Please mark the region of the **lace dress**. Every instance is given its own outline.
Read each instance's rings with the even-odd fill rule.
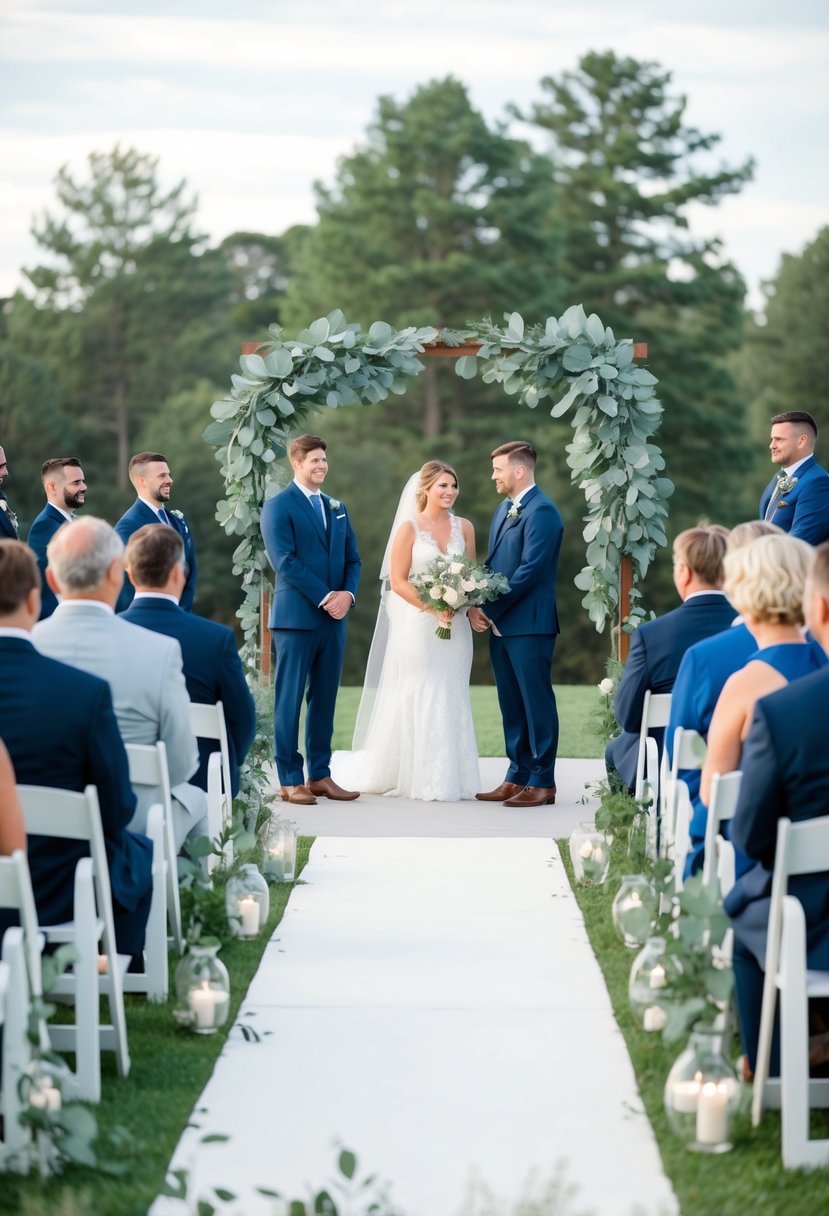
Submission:
[[[390,590],[384,602],[389,623],[389,641],[363,750],[352,755],[349,769],[355,787],[366,793],[378,793],[425,801],[457,801],[472,798],[480,788],[479,768],[470,697],[469,682],[472,654],[472,633],[465,612],[454,616],[450,640],[441,640],[434,634],[439,621],[433,613],[424,613]],[[441,551],[430,532],[418,530],[413,546],[411,568],[414,573],[426,569]],[[447,554],[464,554],[465,543],[460,523],[453,515]]]

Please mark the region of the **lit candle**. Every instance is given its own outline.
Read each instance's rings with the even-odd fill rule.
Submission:
[[[645,1031],[661,1031],[667,1023],[667,1015],[663,1009],[657,1005],[653,1005],[646,1008],[643,1017],[643,1027]]]
[[[189,1002],[196,1019],[196,1026],[201,1029],[212,1029],[214,1025],[216,1008],[216,994],[210,989],[209,984],[205,980],[200,988],[192,989],[189,994]]]
[[[214,1023],[216,1027],[222,1026],[226,1018],[230,999],[229,993],[218,990],[212,990],[214,1001]]]
[[[597,865],[601,865],[604,860],[604,852],[600,845],[596,845],[593,849],[592,859]]]
[[[579,850],[579,855],[583,858],[588,859],[593,856],[594,850],[593,844],[588,840],[584,841]]]
[[[698,1102],[696,1124],[696,1141],[700,1144],[721,1144],[728,1139],[728,1124],[727,1093],[714,1082],[706,1082],[701,1088]]]
[[[631,891],[630,899],[632,904],[637,906],[641,904],[641,897],[638,891]]]
[[[674,1081],[671,1096],[671,1101],[674,1110],[680,1113],[696,1113],[698,1106],[701,1086],[699,1080]]]
[[[241,919],[240,937],[252,937],[257,935],[259,931],[260,920],[259,905],[254,896],[245,896],[239,902],[239,908]]]
[[[666,986],[666,974],[662,965],[658,962],[650,972],[649,985],[651,989],[662,988]]]

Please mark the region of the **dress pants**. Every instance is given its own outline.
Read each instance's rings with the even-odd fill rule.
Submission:
[[[306,733],[307,776],[310,781],[329,777],[334,714],[345,648],[346,622],[327,617],[312,630],[274,629],[272,633],[276,668],[275,679],[274,716],[275,760],[280,783],[286,786],[302,784],[306,781],[302,756],[298,749],[299,722],[303,695],[307,698]]]
[[[496,682],[500,709],[503,721],[506,750],[510,763],[505,780],[521,786],[527,785],[537,788],[551,788],[555,783],[555,764],[559,733],[559,723],[556,702],[552,687],[551,671],[557,635],[498,636],[490,634],[490,658]]]

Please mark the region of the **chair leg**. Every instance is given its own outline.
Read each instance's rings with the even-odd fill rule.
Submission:
[[[795,1168],[809,1164],[808,1143],[809,1139],[808,1002],[806,991],[805,919],[801,904],[791,897],[785,897],[783,909],[783,926],[780,961],[781,984],[780,1003],[782,1153],[784,1168]]]

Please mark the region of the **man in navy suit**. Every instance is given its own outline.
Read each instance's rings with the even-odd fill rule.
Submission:
[[[829,539],[829,473],[816,463],[813,453],[817,437],[817,424],[807,411],[788,411],[772,418],[770,449],[772,462],[780,467],[780,471],[767,486],[761,498],[759,510],[760,518],[774,523],[790,534],[815,545]]]
[[[564,529],[557,506],[535,485],[536,449],[526,441],[513,441],[497,447],[491,454],[495,487],[506,498],[493,517],[486,565],[507,577],[511,590],[487,606],[486,614],[475,608],[469,610],[470,625],[479,632],[491,627],[490,658],[496,682],[509,766],[503,782],[493,790],[475,795],[481,801],[500,801],[511,807],[534,807],[556,802],[555,766],[559,729],[557,709],[552,683],[552,663],[559,626],[556,604],[557,567]]]
[[[90,783],[97,787],[111,882],[118,952],[137,956],[142,950],[151,897],[152,844],[146,837],[126,830],[135,810],[136,800],[130,784],[127,758],[114,713],[109,688],[106,681],[38,653],[29,637],[40,611],[40,577],[35,557],[25,544],[11,541],[0,545],[0,733],[10,754],[18,782],[81,791]],[[77,861],[89,852],[83,845],[68,840],[29,836],[28,856],[39,920],[48,924],[72,919],[74,874]]]
[[[4,492],[0,489],[0,539],[17,539],[18,533],[18,526],[17,517],[11,508]],[[8,475],[8,465],[4,449],[0,445],[0,488]]]
[[[615,698],[615,713],[623,732],[608,744],[605,755],[608,777],[618,780],[633,793],[635,783],[636,766],[645,693],[649,691],[659,694],[672,692],[682,658],[692,645],[729,627],[737,614],[721,590],[724,576],[723,565],[726,543],[724,529],[713,527],[696,527],[678,534],[673,547],[673,576],[676,589],[683,602],[678,608],[639,626],[632,636],[630,651]],[[661,730],[657,737],[661,750],[661,741]]]
[[[187,579],[180,603],[181,608],[188,612],[192,610],[195,595],[197,576],[197,564],[192,534],[182,512],[169,506],[170,497],[173,481],[166,458],[159,453],[141,452],[132,457],[129,467],[129,476],[138,496],[136,501],[114,526],[125,545],[133,533],[145,525],[163,523],[174,528],[182,538],[187,568]],[[133,598],[133,586],[125,576],[124,584],[115,609],[119,614],[127,609]]]
[[[759,1028],[772,871],[774,863],[778,822],[783,816],[797,822],[829,814],[829,749],[826,742],[826,708],[829,703],[829,667],[797,680],[757,702],[749,734],[744,745],[741,762],[743,775],[738,804],[731,826],[731,837],[736,847],[755,864],[737,880],[724,901],[735,930],[734,969],[742,1038],[750,1069],[754,1070]],[[807,932],[807,968],[829,971],[829,872],[792,877],[788,892],[799,900],[805,912]],[[806,624],[823,649],[829,653],[829,544],[822,544],[814,554],[804,598]],[[829,1056],[829,1042],[825,1036],[811,1047],[812,1064],[825,1063]],[[779,1071],[779,1054],[774,1046],[771,1075]]]
[[[334,713],[345,648],[347,614],[355,601],[361,563],[354,534],[344,504],[319,492],[328,471],[327,444],[320,436],[302,435],[292,441],[288,455],[295,474],[292,484],[263,504],[260,526],[268,557],[277,577],[270,619],[276,664],[275,685],[275,756],[283,800],[302,805],[313,804],[319,795],[340,801],[358,797],[357,792],[343,790],[330,777],[330,760]],[[307,689],[306,742],[308,780],[306,784],[298,741],[300,708]]]
[[[184,674],[190,701],[203,704],[223,703],[229,745],[232,793],[235,798],[239,788],[239,769],[253,741],[256,725],[255,703],[247,683],[232,630],[226,626],[182,610],[178,601],[186,582],[183,542],[179,534],[171,527],[146,525],[131,535],[125,551],[125,568],[136,591],[133,601],[121,619],[177,640],[181,647]],[[199,740],[200,764],[190,781],[206,790],[208,758],[218,745],[214,740]]]
[[[41,575],[41,620],[51,616],[58,604],[57,598],[45,576],[47,564],[47,547],[54,534],[65,523],[74,520],[76,510],[84,505],[87,487],[79,460],[74,457],[49,458],[41,467],[41,478],[48,503],[33,522],[27,539],[29,546],[36,554]]]

